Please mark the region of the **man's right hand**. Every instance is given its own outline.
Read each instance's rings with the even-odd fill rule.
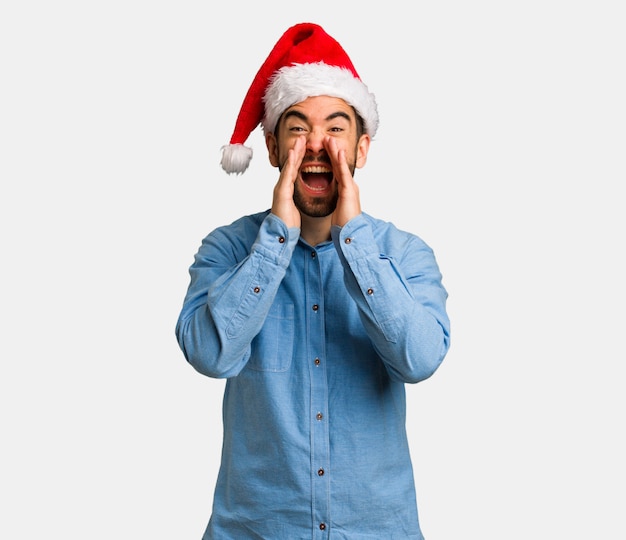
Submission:
[[[301,228],[301,216],[293,201],[295,181],[298,177],[299,169],[306,151],[306,140],[304,136],[296,138],[294,147],[289,150],[287,158],[282,167],[278,181],[274,188],[271,212],[278,217],[282,219],[289,228]]]

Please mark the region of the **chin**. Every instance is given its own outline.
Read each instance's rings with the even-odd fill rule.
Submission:
[[[315,197],[307,194],[303,194],[300,190],[296,189],[293,199],[296,206],[301,213],[310,217],[326,217],[332,214],[337,206],[338,196],[337,192],[321,197]]]
[[[336,207],[336,200],[330,201],[322,200],[324,201],[304,201],[294,198],[295,205],[301,213],[309,217],[319,218],[326,217],[332,214]]]

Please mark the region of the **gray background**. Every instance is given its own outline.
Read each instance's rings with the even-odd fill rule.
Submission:
[[[231,178],[219,169],[220,146],[228,142],[245,91],[276,40],[289,25],[306,20],[320,23],[342,43],[379,103],[381,126],[366,167],[358,172],[364,210],[420,235],[434,248],[448,289],[454,341],[448,358],[432,379],[408,388],[410,434],[423,530],[428,540],[626,539],[624,444],[624,209],[626,96],[624,18],[617,1],[427,2],[296,2],[117,1],[86,2],[5,2],[0,9],[0,226],[2,256],[0,350],[0,498],[0,538],[198,540],[208,520],[221,443],[220,405],[223,382],[202,377],[186,364],[174,339],[174,327],[188,282],[187,269],[205,233],[244,214],[269,208],[275,173],[267,161],[259,129],[249,138],[256,154],[246,175]]]

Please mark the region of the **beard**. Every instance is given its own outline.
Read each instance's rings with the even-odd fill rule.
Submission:
[[[338,199],[338,192],[336,188],[331,195],[323,197],[312,197],[303,195],[300,189],[299,190],[296,184],[293,198],[296,208],[303,214],[310,217],[326,217],[333,213],[336,208]]]

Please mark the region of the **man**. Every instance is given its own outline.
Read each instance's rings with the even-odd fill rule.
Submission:
[[[203,539],[264,540],[328,539],[423,539],[419,526],[411,460],[406,433],[405,383],[415,383],[433,375],[449,348],[449,323],[445,308],[447,295],[432,251],[420,238],[362,212],[354,170],[364,166],[378,123],[377,105],[341,46],[318,25],[304,23],[293,26],[281,37],[254,79],[242,106],[230,144],[223,149],[222,166],[229,173],[244,173],[252,154],[243,144],[252,130],[262,123],[270,162],[279,172],[270,209],[216,229],[205,238],[190,269],[191,281],[175,332],[185,357],[197,371],[211,377],[227,378],[224,397],[222,458],[211,517]]]

